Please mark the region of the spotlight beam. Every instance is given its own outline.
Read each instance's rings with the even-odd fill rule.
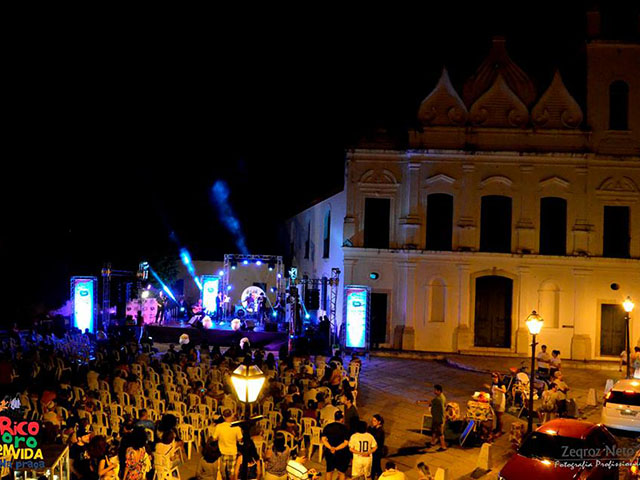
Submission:
[[[178,303],[174,295],[168,287],[160,278],[153,268],[149,267],[149,270],[151,273],[161,286],[163,291],[176,303]]]
[[[190,253],[186,248],[180,248],[180,257],[183,264],[199,289],[202,291],[202,283],[200,279],[196,274],[195,270]]]

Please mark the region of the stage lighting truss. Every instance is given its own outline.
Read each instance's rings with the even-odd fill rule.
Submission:
[[[264,268],[265,265],[269,271],[275,272],[276,280],[276,290],[277,298],[284,304],[286,289],[283,260],[281,256],[266,255],[225,254],[224,259],[224,271],[221,280],[221,289],[226,292],[229,286],[229,277],[231,270],[236,270],[242,268]]]

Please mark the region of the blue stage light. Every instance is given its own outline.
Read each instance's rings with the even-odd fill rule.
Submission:
[[[220,270],[219,273],[220,276],[223,276],[224,274],[224,270]]]
[[[277,315],[278,315],[276,311],[275,311],[272,313],[273,317],[277,317]]]
[[[308,313],[306,314],[305,315],[305,319],[310,319],[310,315]]]
[[[180,307],[180,312],[184,312],[185,310],[185,308],[184,307]]]
[[[277,276],[278,279],[282,279],[280,278],[282,277],[280,273],[278,273]]]
[[[232,285],[228,285],[227,288],[227,290],[231,290],[232,289]]]
[[[158,282],[167,295],[175,302],[177,303],[177,301],[175,297],[171,291],[168,287],[160,278],[156,272],[151,268],[150,267],[150,271],[154,277]]]
[[[259,260],[257,260],[256,263],[257,266],[261,266],[262,264],[263,263]]]
[[[234,265],[230,268],[233,270],[237,270],[235,269],[237,268],[236,265]]]
[[[248,260],[244,260],[242,263],[244,264],[242,265],[248,265],[249,263],[249,261]]]

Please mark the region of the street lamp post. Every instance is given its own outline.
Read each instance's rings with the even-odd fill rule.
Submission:
[[[533,428],[533,417],[534,395],[535,371],[535,352],[537,343],[536,342],[536,335],[540,333],[543,323],[542,318],[534,309],[531,314],[527,317],[526,324],[530,333],[532,336],[532,345],[531,343],[532,350],[531,365],[530,386],[530,390],[528,412],[528,424],[527,433],[531,433]]]
[[[627,357],[626,374],[626,378],[630,378],[630,314],[633,310],[634,304],[629,296],[628,296],[623,303],[623,307],[626,313],[625,317],[626,327],[626,351]]]
[[[238,399],[244,406],[244,419],[240,423],[243,433],[243,444],[246,445],[250,436],[249,427],[253,419],[251,418],[250,411],[251,405],[255,403],[265,382],[265,377],[262,371],[256,365],[248,364],[241,364],[233,373],[231,377],[231,381]],[[247,450],[246,447],[242,457],[242,480],[247,480],[248,466]]]

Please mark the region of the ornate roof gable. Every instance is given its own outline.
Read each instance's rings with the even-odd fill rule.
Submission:
[[[423,125],[464,125],[468,117],[468,111],[464,104],[452,85],[446,68],[443,68],[441,76],[436,86],[433,90],[422,102],[418,114],[418,118]]]
[[[557,69],[551,83],[531,112],[533,124],[539,128],[552,129],[575,129],[581,124],[583,117],[583,113],[578,104],[568,91],[565,86]]]
[[[477,126],[496,127],[525,127],[529,118],[529,114],[527,108],[524,104],[509,87],[503,78],[501,74],[498,74],[491,88],[478,99],[472,106],[470,110],[470,118],[472,123]]]
[[[471,105],[494,84],[498,75],[502,75],[509,87],[522,102],[527,106],[531,106],[536,98],[536,90],[533,83],[523,70],[514,63],[509,56],[506,50],[504,37],[494,37],[492,47],[487,57],[481,64],[474,75],[468,79],[463,88],[463,97],[467,106]]]

